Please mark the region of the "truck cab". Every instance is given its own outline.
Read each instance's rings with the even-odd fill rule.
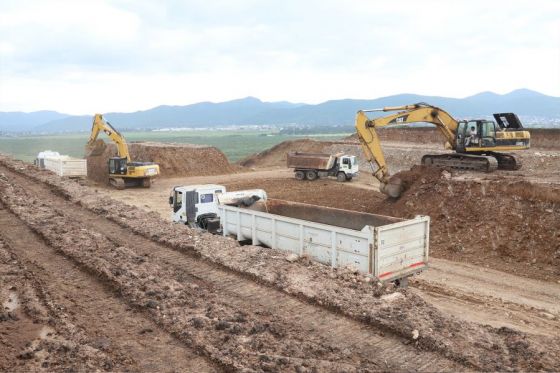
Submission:
[[[354,177],[358,175],[359,171],[358,161],[356,156],[344,155],[338,158],[338,166],[339,172],[343,172],[346,180],[338,180],[340,181],[349,181]],[[338,179],[338,174],[336,178]]]
[[[177,222],[204,229],[212,233],[218,233],[220,226],[220,222],[218,205],[249,206],[259,200],[266,200],[267,196],[265,191],[261,189],[246,190],[227,192],[225,186],[214,184],[199,184],[201,185],[177,186],[173,188],[169,197],[169,203],[172,209],[171,217],[173,222]]]
[[[227,193],[225,186],[214,184],[199,185],[179,186],[174,187],[169,198],[169,203],[172,207],[172,221],[179,222],[193,226],[198,225],[200,226],[201,222],[218,216],[217,199],[217,194]]]

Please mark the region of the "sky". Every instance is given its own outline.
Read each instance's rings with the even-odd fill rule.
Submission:
[[[99,112],[144,110],[160,105],[183,105],[203,101],[217,102],[250,96],[266,101],[284,101],[314,103],[343,98],[374,98],[401,93],[412,93],[463,98],[486,90],[504,94],[520,87],[560,97],[560,0],[499,1],[483,0],[382,0],[280,0],[211,0],[197,1],[131,0],[60,1],[52,0],[1,0],[0,5],[0,111],[54,110],[70,114],[88,114]]]

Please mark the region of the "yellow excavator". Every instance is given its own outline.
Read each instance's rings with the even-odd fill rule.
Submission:
[[[496,122],[489,120],[482,119],[458,121],[443,109],[424,103],[418,103],[410,105],[369,110],[361,110],[357,113],[355,125],[360,143],[368,161],[372,166],[373,175],[381,182],[380,191],[392,197],[396,198],[400,196],[403,190],[402,181],[396,177],[391,178],[388,169],[376,129],[392,125],[405,125],[413,123],[422,122],[434,124],[445,139],[445,148],[455,151],[453,153],[437,154],[428,154],[421,157],[423,165],[492,172],[496,169],[515,170],[521,168],[521,161],[514,153],[500,153],[504,151],[527,150],[530,146],[530,133],[524,129],[517,116],[513,113],[501,113],[493,115]],[[398,111],[396,113],[373,119],[368,118],[366,112],[386,112]]]
[[[158,164],[151,162],[132,162],[129,152],[127,144],[124,138],[109,122],[105,121],[101,114],[95,114],[93,121],[91,132],[86,148],[89,156],[101,155],[104,151],[106,146],[102,140],[97,141],[98,136],[102,130],[117,146],[118,156],[109,158],[108,165],[109,180],[111,184],[118,189],[123,189],[130,186],[141,186],[146,188],[150,187],[153,179],[158,176],[160,172]]]

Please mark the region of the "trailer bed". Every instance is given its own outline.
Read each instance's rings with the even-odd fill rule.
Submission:
[[[44,168],[54,172],[59,176],[78,177],[87,177],[87,159],[82,159],[74,158],[66,156],[60,156],[58,157],[48,157],[44,158]]]
[[[265,201],[259,201],[249,208],[230,206],[219,206],[220,218],[224,235],[235,235],[238,241],[250,240],[253,245],[260,245],[308,256],[313,260],[335,268],[352,267],[365,274],[371,275],[382,281],[391,281],[408,277],[425,269],[428,265],[429,243],[429,216],[418,216],[413,219],[404,219],[278,200],[269,199]]]

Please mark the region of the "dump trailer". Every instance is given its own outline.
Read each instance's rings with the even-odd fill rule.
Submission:
[[[74,158],[66,155],[60,155],[58,152],[48,151],[39,152],[34,162],[39,168],[50,170],[60,176],[75,177],[87,177],[87,160],[85,159]]]
[[[78,178],[87,176],[87,160],[85,159],[74,158],[67,156],[62,156],[58,157],[47,157],[43,160],[45,169],[55,172],[57,175]]]
[[[294,169],[295,178],[299,180],[314,180],[321,177],[335,176],[337,180],[342,182],[351,180],[358,175],[359,170],[356,156],[346,155],[339,153],[335,155],[320,153],[291,152],[287,154],[287,167]]]
[[[237,240],[294,253],[300,256],[305,255],[315,261],[337,268],[350,266],[363,273],[374,277],[383,282],[395,282],[402,286],[406,286],[407,278],[427,268],[429,249],[429,228],[430,218],[426,216],[418,216],[413,219],[404,219],[273,199],[269,199],[262,201],[258,201],[248,207],[217,205],[223,236],[235,236]]]

